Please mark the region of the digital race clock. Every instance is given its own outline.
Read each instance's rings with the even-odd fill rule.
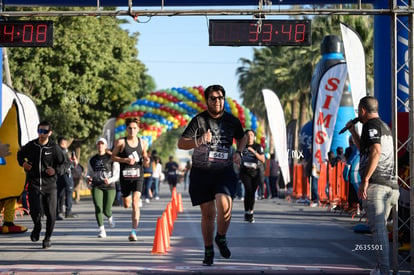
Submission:
[[[0,47],[48,47],[53,46],[53,21],[0,21]]]
[[[311,20],[268,20],[262,19],[261,21],[257,20],[209,20],[209,46],[271,46],[276,45],[299,46],[307,46],[311,45]]]

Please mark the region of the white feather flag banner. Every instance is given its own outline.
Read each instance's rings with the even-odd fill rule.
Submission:
[[[282,175],[284,179],[285,185],[290,182],[290,174],[288,157],[287,142],[286,127],[284,114],[283,109],[277,96],[276,93],[271,90],[267,89],[263,89],[262,92],[266,109],[270,130],[272,134],[273,142],[275,151],[278,158],[279,163]]]
[[[345,63],[338,63],[327,70],[320,79],[319,86],[316,98],[313,122],[313,145],[312,149],[313,159],[313,165],[312,174],[318,178],[321,168],[321,164],[326,161],[328,152],[331,146],[337,116],[343,91],[347,76],[347,67]]]
[[[355,114],[357,114],[358,106],[360,99],[366,96],[366,86],[365,55],[363,45],[359,36],[356,32],[343,23],[340,24],[341,29],[346,61],[347,66],[348,70],[349,79],[352,95]]]

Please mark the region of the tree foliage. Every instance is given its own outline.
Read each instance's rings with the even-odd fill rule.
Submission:
[[[138,40],[138,33],[130,34],[119,26],[125,21],[112,17],[50,17],[36,19],[50,20],[54,21],[54,46],[50,48],[9,48],[9,61],[13,88],[31,97],[37,106],[41,120],[46,119],[51,121],[54,126],[54,132],[58,135],[63,135],[74,140],[75,144],[89,144],[99,135],[106,120],[121,113],[122,109],[138,98],[143,96],[154,88],[154,83],[151,77],[147,75],[145,66],[138,59],[138,51],[136,47]]]

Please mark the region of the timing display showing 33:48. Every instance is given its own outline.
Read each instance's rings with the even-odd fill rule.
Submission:
[[[297,46],[307,46],[311,45],[311,20],[267,20],[263,19],[259,20],[209,20],[209,46],[272,46],[276,45]]]
[[[53,46],[53,21],[0,21],[0,47],[49,47]]]

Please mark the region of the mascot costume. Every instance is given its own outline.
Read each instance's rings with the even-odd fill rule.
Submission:
[[[15,233],[21,233],[27,231],[26,227],[14,223],[16,207],[18,200],[21,196],[24,190],[26,181],[26,175],[23,169],[19,165],[17,159],[17,153],[20,148],[29,141],[37,137],[37,128],[39,119],[36,107],[32,100],[28,97],[14,91],[4,83],[2,87],[0,140],[1,144],[9,144],[9,155],[1,159],[0,172],[0,209],[2,226],[0,226],[0,234]]]

